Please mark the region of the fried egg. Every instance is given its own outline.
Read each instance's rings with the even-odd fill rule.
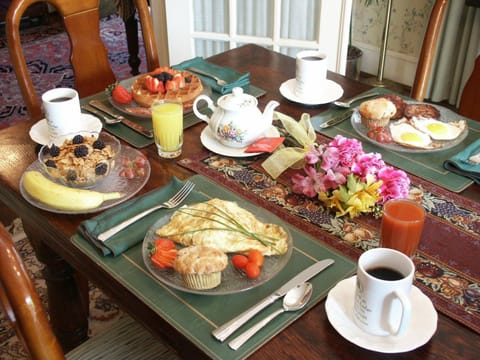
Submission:
[[[418,130],[408,123],[403,122],[397,123],[399,122],[390,124],[390,130],[392,137],[393,141],[401,145],[408,147],[424,149],[429,149],[433,148],[432,141],[429,135],[422,132]]]
[[[432,139],[437,140],[452,140],[458,137],[463,131],[465,129],[466,123],[464,120],[449,123],[430,118],[417,117],[413,117],[411,121],[414,127],[424,133],[429,135]]]

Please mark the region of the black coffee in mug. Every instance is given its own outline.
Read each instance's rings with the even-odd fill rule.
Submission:
[[[59,97],[57,98],[51,99],[50,102],[62,102],[67,101],[72,99],[74,97]]]
[[[318,61],[326,59],[322,56],[307,56],[302,58],[303,60],[312,61]]]
[[[367,270],[367,273],[376,278],[383,280],[390,281],[394,281],[399,280],[404,278],[404,275],[399,272],[399,271],[386,267],[378,267]]]

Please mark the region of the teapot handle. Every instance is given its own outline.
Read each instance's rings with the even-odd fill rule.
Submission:
[[[194,100],[193,107],[193,111],[196,116],[200,119],[208,123],[210,119],[207,115],[203,114],[198,110],[197,106],[198,102],[202,100],[206,101],[208,108],[212,110],[214,112],[216,108],[211,99],[211,98],[206,95],[200,95]]]

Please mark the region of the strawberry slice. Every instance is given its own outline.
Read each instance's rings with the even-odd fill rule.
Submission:
[[[145,77],[145,86],[147,90],[151,93],[158,93],[159,91],[160,86],[161,82],[156,78],[149,75]]]

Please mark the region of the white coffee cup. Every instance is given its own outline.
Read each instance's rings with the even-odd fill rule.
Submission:
[[[320,90],[326,80],[328,60],[326,54],[320,51],[314,50],[307,50],[298,52],[296,59],[296,71],[295,94],[301,98],[308,98],[314,96],[314,94]]]
[[[69,88],[56,88],[45,92],[42,96],[42,104],[48,127],[48,132],[50,140],[52,141],[59,136],[76,132],[81,130],[81,111],[78,92],[76,90]]]
[[[415,266],[410,258],[397,250],[384,248],[376,248],[364,252],[358,260],[358,264],[353,316],[355,323],[362,329],[370,334],[382,336],[395,335],[400,335],[407,329],[411,313],[410,293],[414,276]]]

